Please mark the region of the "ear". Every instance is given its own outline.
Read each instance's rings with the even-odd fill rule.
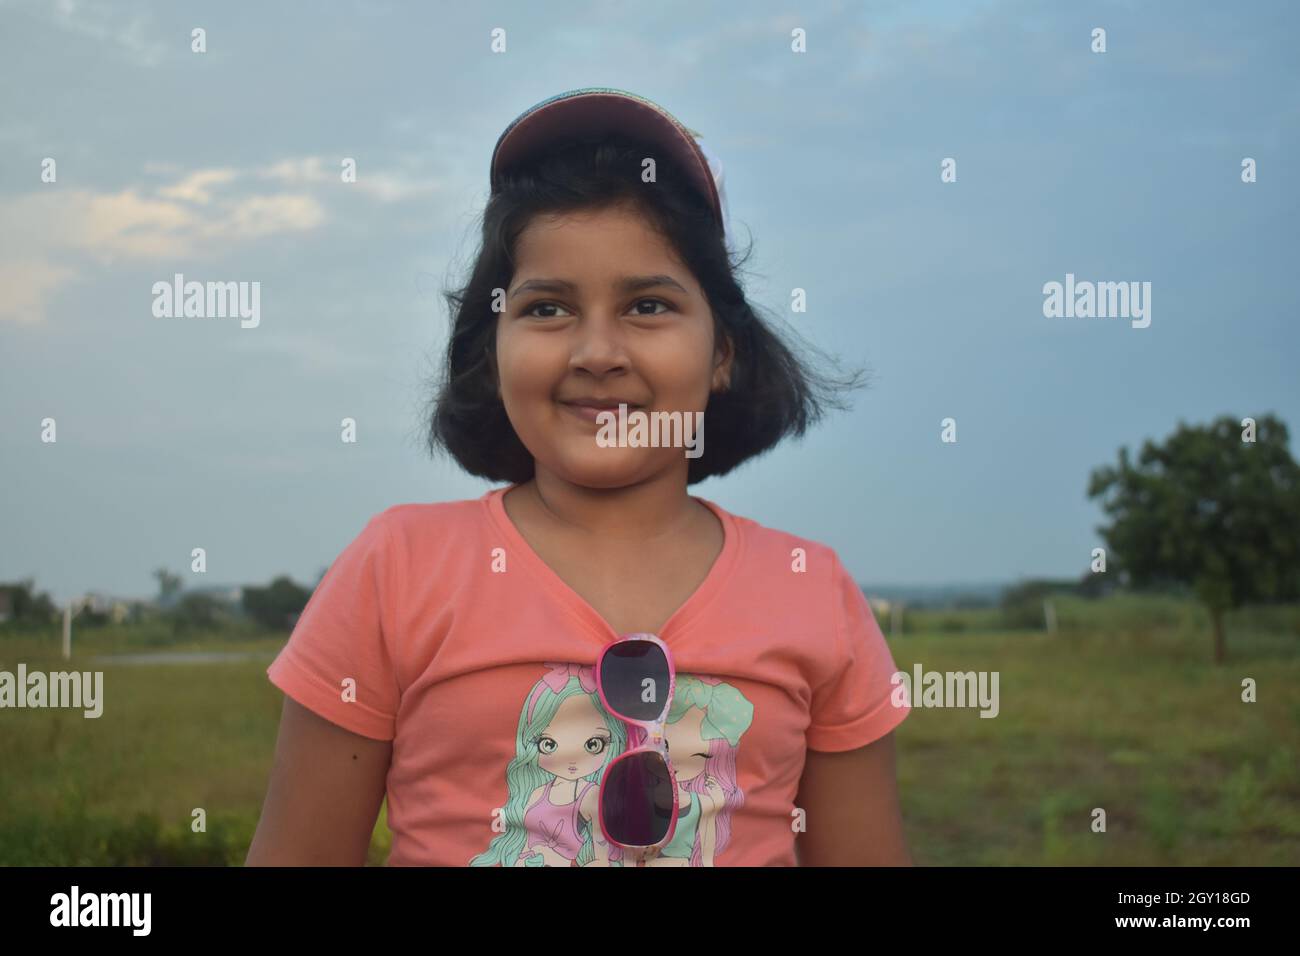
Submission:
[[[730,388],[734,349],[730,339],[724,335],[715,350],[714,367],[711,386],[711,391],[725,391]]]
[[[493,348],[489,345],[484,347],[484,352],[494,383],[496,395],[499,400],[503,401],[499,371],[496,364]]]

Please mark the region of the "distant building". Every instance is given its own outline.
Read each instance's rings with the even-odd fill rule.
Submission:
[[[88,592],[78,598],[74,598],[71,603],[71,607],[74,614],[87,609],[93,613],[107,616],[115,623],[120,624],[127,620],[130,615],[132,601],[116,598],[96,592]]]
[[[169,595],[164,599],[157,599],[152,603],[161,610],[170,610],[176,607],[185,597],[194,595],[210,597],[234,613],[242,613],[244,587],[235,585],[209,585],[200,587],[178,590]]]

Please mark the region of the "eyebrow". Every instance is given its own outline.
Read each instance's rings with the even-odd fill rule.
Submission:
[[[684,294],[689,294],[681,284],[668,275],[625,276],[615,283],[615,288],[625,293],[632,293],[659,286],[665,286],[676,289]],[[510,298],[529,292],[536,291],[573,293],[577,288],[571,281],[555,278],[537,278],[528,280],[520,285],[510,294]]]

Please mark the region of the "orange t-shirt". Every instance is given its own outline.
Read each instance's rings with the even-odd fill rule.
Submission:
[[[601,771],[627,745],[627,726],[604,711],[594,684],[594,663],[603,645],[621,636],[535,553],[505,512],[502,487],[471,500],[394,506],[373,517],[327,571],[267,674],[287,695],[338,726],[393,745],[387,788],[388,823],[394,837],[388,865],[621,865],[617,848],[604,858],[591,838]],[[795,799],[807,749],[838,752],[870,744],[900,725],[910,708],[892,703],[894,660],[864,596],[831,548],[732,514],[707,499],[697,499],[720,517],[726,541],[706,579],[657,634],[671,649],[678,677],[665,733],[678,782],[679,812],[675,835],[656,861],[665,865],[795,865]]]

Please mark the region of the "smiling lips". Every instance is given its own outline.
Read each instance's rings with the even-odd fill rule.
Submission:
[[[596,423],[598,414],[603,411],[618,412],[620,403],[628,406],[629,410],[642,408],[639,404],[613,399],[580,398],[570,401],[559,402],[563,407],[578,417],[589,422]]]

